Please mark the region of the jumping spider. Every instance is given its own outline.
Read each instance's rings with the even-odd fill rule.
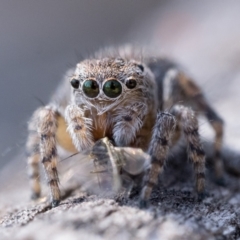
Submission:
[[[78,63],[72,77],[64,80],[55,93],[49,104],[36,110],[29,124],[29,136],[26,144],[30,182],[33,198],[38,198],[41,191],[39,177],[39,162],[42,163],[51,192],[52,206],[58,206],[60,198],[59,182],[56,165],[58,160],[57,145],[58,145],[70,152],[79,152],[92,147],[97,140],[106,137],[112,141],[114,146],[140,148],[148,152],[151,158],[151,164],[146,171],[140,197],[141,207],[146,205],[153,188],[157,184],[159,175],[162,171],[170,148],[177,143],[183,133],[188,146],[188,155],[193,164],[196,178],[196,188],[199,198],[203,195],[205,187],[205,154],[199,137],[197,117],[195,113],[204,115],[215,131],[215,168],[216,178],[222,180],[223,170],[220,154],[223,132],[223,122],[207,102],[200,89],[191,78],[189,78],[179,66],[165,58],[144,57],[132,47],[124,47],[117,49],[106,49],[99,52],[87,59]]]

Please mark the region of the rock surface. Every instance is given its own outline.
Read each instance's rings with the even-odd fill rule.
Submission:
[[[110,197],[105,197],[104,194],[98,195],[88,194],[79,187],[66,185],[63,200],[57,208],[50,208],[47,198],[43,198],[36,202],[28,201],[29,191],[23,163],[18,160],[12,162],[1,174],[1,184],[0,215],[0,233],[1,239],[46,239],[46,236],[52,239],[142,239],[234,239],[240,239],[240,221],[239,214],[240,200],[239,181],[236,177],[225,174],[227,186],[223,187],[217,186],[212,179],[211,160],[211,152],[208,153],[208,180],[207,189],[208,195],[201,203],[196,200],[194,192],[192,168],[185,153],[185,149],[183,147],[178,154],[178,158],[170,158],[166,167],[165,171],[152,195],[149,208],[145,210],[138,209],[138,194],[134,195],[131,199],[124,197],[120,194]],[[240,156],[229,151],[225,150],[224,155],[225,164],[228,170],[235,169],[240,160]],[[240,173],[235,170],[235,175]]]

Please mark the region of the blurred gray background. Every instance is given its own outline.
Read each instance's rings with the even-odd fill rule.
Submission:
[[[107,0],[73,0],[69,1],[61,0],[43,0],[39,1],[25,0],[0,0],[0,94],[1,98],[0,105],[1,116],[0,127],[0,166],[9,162],[14,155],[23,148],[27,133],[26,129],[27,121],[31,114],[40,104],[36,97],[46,103],[63,75],[69,67],[74,66],[81,58],[103,46],[128,42],[139,43],[153,49],[155,53],[166,54],[180,62],[203,88],[209,100],[225,120],[226,124],[226,140],[227,144],[238,148],[239,128],[237,117],[240,101],[239,93],[240,73],[240,2],[232,0],[226,1],[211,0],[195,1],[180,0],[176,1],[150,0],[146,1],[132,0],[111,1]]]

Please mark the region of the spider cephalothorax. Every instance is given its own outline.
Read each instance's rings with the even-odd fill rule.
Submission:
[[[198,86],[179,68],[171,62],[163,58],[139,58],[134,50],[128,47],[127,49],[122,48],[117,51],[110,49],[105,50],[88,59],[78,63],[70,79],[65,79],[47,106],[36,110],[29,124],[30,135],[27,144],[27,150],[33,197],[40,197],[40,191],[38,163],[42,162],[50,186],[53,207],[59,203],[60,197],[56,164],[58,157],[56,145],[58,145],[70,152],[82,151],[91,148],[100,139],[107,137],[117,147],[136,147],[148,152],[151,159],[151,163],[145,174],[145,178],[141,195],[141,205],[145,205],[150,196],[153,186],[157,184],[158,176],[161,171],[167,158],[169,149],[179,140],[181,135],[185,136],[188,146],[189,157],[193,163],[196,179],[196,187],[199,197],[203,195],[205,183],[205,156],[201,143],[198,131],[198,122],[194,111],[204,114],[210,122],[216,132],[215,152],[216,156],[216,174],[217,178],[222,178],[222,169],[220,155],[222,136],[222,121],[206,101]],[[186,106],[189,102],[193,106],[193,110]],[[184,105],[178,105],[179,101]],[[163,112],[168,109],[168,112]]]
[[[129,61],[118,58],[105,58],[101,59],[92,59],[83,61],[77,65],[74,75],[70,81],[73,89],[72,99],[72,103],[82,109],[82,115],[90,120],[91,124],[88,120],[86,131],[92,131],[92,141],[89,141],[90,133],[81,137],[82,141],[85,139],[88,144],[83,143],[77,148],[80,150],[87,145],[91,145],[98,139],[106,136],[114,140],[117,146],[127,146],[132,144],[136,138],[136,133],[143,127],[145,120],[145,116],[149,113],[157,110],[156,85],[154,78],[151,72],[148,68],[144,68],[141,64],[134,61]],[[68,107],[66,111],[71,111],[72,107]]]
[[[73,100],[75,104],[80,105],[84,104],[87,109],[95,108],[97,112],[100,115],[107,111],[111,110],[119,105],[128,105],[138,101],[147,104],[153,102],[156,95],[154,87],[155,85],[154,78],[148,68],[145,71],[143,66],[134,61],[127,61],[121,58],[104,58],[102,59],[94,59],[86,60],[78,64],[77,65],[73,78],[71,80],[71,84],[73,88]]]

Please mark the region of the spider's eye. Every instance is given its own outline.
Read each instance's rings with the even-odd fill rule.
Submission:
[[[114,98],[118,97],[122,92],[122,87],[121,83],[116,80],[109,80],[106,82],[105,83],[103,87],[103,91],[107,97]]]
[[[72,87],[76,89],[79,88],[79,83],[80,85],[79,80],[75,79],[72,79],[70,83],[71,83]]]
[[[140,64],[137,65],[143,73],[144,70],[144,66]]]
[[[126,84],[127,88],[132,89],[136,87],[137,83],[135,79],[128,79],[126,82]]]
[[[94,98],[98,96],[99,92],[99,87],[98,83],[94,80],[89,79],[91,80],[86,80],[83,84],[83,91],[87,97],[92,98]]]

